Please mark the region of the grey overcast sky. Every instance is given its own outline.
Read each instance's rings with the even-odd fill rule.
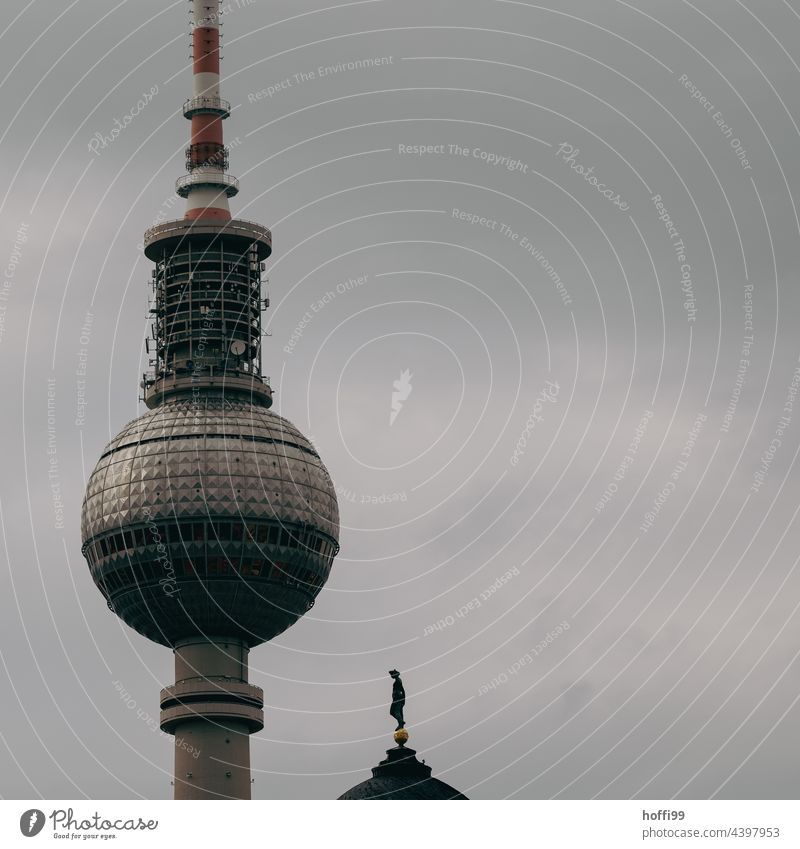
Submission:
[[[439,777],[474,798],[797,798],[800,773],[798,508],[800,243],[800,3],[777,0],[361,0],[228,0],[224,22],[223,93],[235,106],[224,132],[241,186],[234,213],[274,228],[264,358],[281,412],[312,438],[335,480],[342,512],[342,550],[316,606],[293,629],[251,653],[252,678],[266,693],[266,728],[251,739],[255,798],[333,798],[363,779],[391,744],[388,668],[403,670],[411,743]],[[172,741],[157,730],[159,688],[171,682],[172,657],[117,621],[95,589],[80,551],[79,520],[84,484],[106,442],[144,409],[138,398],[147,328],[149,264],[137,246],[153,221],[184,214],[171,189],[182,171],[188,126],[179,111],[191,88],[185,0],[31,2],[5,14],[0,34],[3,174],[0,190],[0,353],[3,359],[0,640],[0,795],[9,798],[170,798]],[[391,424],[393,383],[408,369],[410,393]]]

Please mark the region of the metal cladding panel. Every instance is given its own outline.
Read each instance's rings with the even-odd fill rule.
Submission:
[[[105,532],[158,519],[219,516],[240,516],[244,518],[271,518],[288,523],[310,525],[338,541],[339,530],[338,506],[331,478],[310,442],[288,421],[260,406],[217,398],[173,400],[131,422],[107,446],[88,483],[82,513],[82,535],[84,542]]]

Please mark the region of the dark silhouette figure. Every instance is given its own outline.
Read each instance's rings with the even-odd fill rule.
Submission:
[[[404,716],[405,694],[400,674],[397,670],[392,670],[388,673],[393,679],[392,702],[390,709],[390,715],[398,722],[396,730],[402,729],[405,725]]]

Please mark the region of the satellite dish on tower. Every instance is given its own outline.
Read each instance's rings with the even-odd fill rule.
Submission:
[[[246,342],[236,339],[231,342],[230,347],[230,351],[233,355],[238,357],[243,355],[247,348]]]

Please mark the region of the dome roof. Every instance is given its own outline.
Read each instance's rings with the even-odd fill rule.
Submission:
[[[447,784],[431,776],[432,768],[417,760],[415,750],[402,746],[387,750],[387,758],[372,769],[373,777],[355,786],[338,798],[342,800],[380,799],[437,800],[467,800],[466,796]]]

